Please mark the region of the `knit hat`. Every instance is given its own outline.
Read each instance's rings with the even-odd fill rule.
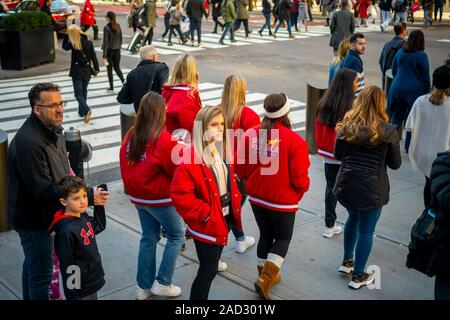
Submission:
[[[450,88],[450,69],[447,65],[443,65],[439,67],[433,72],[433,86],[437,89],[445,89]]]

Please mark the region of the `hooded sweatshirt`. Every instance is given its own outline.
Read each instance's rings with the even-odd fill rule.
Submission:
[[[53,221],[49,228],[49,232],[55,232],[54,247],[59,260],[65,295],[68,300],[76,300],[95,293],[101,289],[105,284],[104,275],[101,259],[95,239],[95,235],[103,231],[106,225],[106,221],[105,210],[103,206],[94,206],[94,217],[89,216],[87,213],[81,213],[79,218],[64,214],[63,209],[57,212]],[[73,284],[72,278],[75,273],[71,266],[75,266],[79,267],[80,273],[80,288],[68,288],[67,284]],[[71,278],[67,281],[70,276]]]

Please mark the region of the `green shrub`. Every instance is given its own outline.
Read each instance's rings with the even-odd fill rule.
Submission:
[[[45,13],[38,11],[23,11],[25,12],[15,13],[3,18],[1,22],[6,31],[23,31],[37,29],[50,26],[51,24],[51,20],[49,16]]]

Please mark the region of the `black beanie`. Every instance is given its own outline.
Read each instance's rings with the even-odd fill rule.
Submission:
[[[447,65],[443,65],[439,67],[433,72],[433,86],[437,89],[445,89],[450,88],[450,69]]]

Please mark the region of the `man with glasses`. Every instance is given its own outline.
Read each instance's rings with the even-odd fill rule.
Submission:
[[[61,208],[59,202],[60,194],[57,185],[61,178],[70,174],[70,170],[62,127],[63,115],[66,102],[62,100],[59,87],[50,83],[38,83],[31,88],[28,95],[31,108],[31,114],[13,138],[8,151],[8,214],[11,225],[19,234],[25,258],[23,265],[22,282],[23,296],[24,300],[48,300],[53,267],[52,256],[53,243],[51,237],[47,231],[55,213]],[[103,205],[108,201],[109,192],[90,188],[89,193],[89,204]]]

